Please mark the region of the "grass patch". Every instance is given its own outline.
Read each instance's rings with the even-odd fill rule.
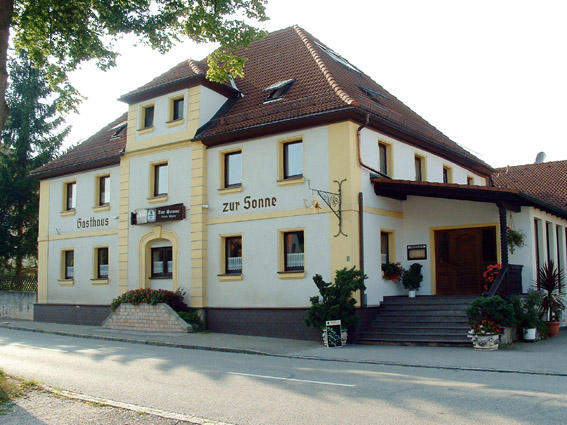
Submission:
[[[8,377],[0,368],[0,414],[4,413],[10,408],[10,404],[12,400],[20,396],[23,392],[22,386],[18,380]]]

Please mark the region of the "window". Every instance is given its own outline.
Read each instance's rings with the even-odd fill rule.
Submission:
[[[154,118],[154,106],[152,105],[143,108],[143,124],[142,128],[149,128],[153,126]]]
[[[392,259],[390,253],[391,244],[390,241],[391,233],[383,231],[381,231],[380,234],[380,244],[381,260],[381,264],[386,264],[392,262]]]
[[[388,158],[388,153],[389,149],[388,145],[387,145],[383,143],[379,143],[378,147],[379,147],[379,172],[385,175],[389,175]]]
[[[102,206],[110,204],[110,176],[99,176],[98,193],[98,206]]]
[[[284,242],[284,271],[304,271],[304,232],[302,231],[283,232]]]
[[[421,157],[416,155],[414,160],[415,164],[415,180],[418,181],[423,181],[424,179],[423,165],[424,159]]]
[[[288,92],[295,80],[293,78],[288,80],[280,81],[264,89],[263,91],[268,93],[264,103],[268,103],[274,101],[281,100],[286,93]]]
[[[283,143],[283,165],[284,169],[283,176],[284,179],[290,179],[299,178],[303,176],[303,156],[302,141],[294,141],[294,142]]]
[[[172,247],[159,247],[157,248],[152,248],[151,251],[152,262],[151,271],[151,278],[172,278]]]
[[[237,151],[224,154],[224,187],[227,188],[240,186],[242,182],[242,151]]]
[[[173,99],[172,102],[172,119],[173,121],[178,120],[180,120],[184,118],[183,112],[184,104],[184,98],[179,98],[177,99]]]
[[[76,207],[76,182],[69,182],[71,183],[66,183],[65,188],[66,203],[65,204],[65,210],[70,211],[75,209]]]
[[[453,182],[452,175],[452,171],[451,167],[445,166],[443,166],[443,183],[451,183]]]
[[[467,185],[474,185],[474,178],[469,176],[467,178]]]
[[[160,196],[167,195],[168,191],[168,163],[161,163],[163,164],[158,164],[154,166],[154,175],[153,196],[155,197]]]
[[[225,250],[226,248],[225,257],[225,274],[242,274],[242,240],[241,236],[236,236],[234,237],[225,237]]]
[[[96,274],[96,278],[101,279],[108,279],[108,247],[103,247],[101,248],[96,248],[96,257],[97,265]]]
[[[63,259],[64,263],[63,266],[63,278],[67,280],[70,280],[74,278],[74,251],[72,250],[66,250],[68,251],[63,251],[64,258]]]

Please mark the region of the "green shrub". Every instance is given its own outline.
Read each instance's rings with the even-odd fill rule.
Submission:
[[[166,303],[176,311],[187,311],[190,309],[184,301],[185,292],[181,289],[176,292],[161,289],[157,290],[145,288],[141,289],[131,290],[126,292],[113,300],[111,304],[111,311],[115,311],[121,303],[129,303],[134,305],[143,304],[143,303],[148,304],[155,305],[159,303]]]
[[[487,319],[501,326],[508,327],[513,327],[516,323],[515,312],[512,303],[507,301],[496,295],[491,297],[481,297],[476,299],[467,310],[468,323],[472,326],[480,324],[483,319]]]
[[[313,279],[322,297],[316,296],[310,298],[311,306],[307,313],[306,324],[308,326],[312,325],[319,329],[324,329],[327,320],[341,320],[342,327],[346,329],[356,325],[360,319],[355,313],[355,308],[356,302],[352,297],[353,292],[366,289],[363,281],[368,277],[362,272],[354,267],[351,269],[344,268],[336,271],[335,284],[328,283],[323,280],[321,275],[315,275]]]
[[[194,327],[194,330],[205,330],[205,326],[199,314],[196,310],[191,309],[188,311],[177,311],[178,315],[186,322],[190,324]]]

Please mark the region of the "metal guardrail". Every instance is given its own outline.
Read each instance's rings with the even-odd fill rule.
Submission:
[[[33,292],[37,292],[38,286],[38,280],[37,275],[21,275],[17,276],[0,276],[0,291],[16,291]]]

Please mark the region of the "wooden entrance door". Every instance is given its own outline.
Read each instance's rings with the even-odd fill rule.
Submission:
[[[435,231],[436,277],[437,295],[480,295],[483,288],[482,274],[488,265],[496,263],[496,227],[488,227],[484,228],[472,228]]]

